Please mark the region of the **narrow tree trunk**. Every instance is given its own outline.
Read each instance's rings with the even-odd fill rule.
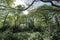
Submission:
[[[6,20],[6,19],[9,13],[10,12],[8,12],[4,19],[3,26],[4,28]]]

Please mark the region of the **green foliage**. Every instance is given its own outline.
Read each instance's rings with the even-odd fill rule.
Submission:
[[[30,10],[28,15],[24,15],[22,10],[25,8],[20,5],[19,5],[14,8],[13,8],[11,6],[15,0],[0,0],[1,2],[0,3],[3,3],[5,7],[1,7],[1,10],[0,10],[0,40],[59,40],[60,37],[60,14],[59,14],[60,12],[57,10],[58,9],[57,7],[53,7],[53,6],[46,6],[46,5],[40,6],[30,11]],[[9,5],[9,6],[6,6],[6,5]],[[3,2],[4,2],[4,3]],[[8,3],[8,4],[7,4]],[[56,37],[57,37],[57,38]],[[56,39],[55,39],[56,38]]]
[[[10,5],[12,5],[15,0],[4,0]]]

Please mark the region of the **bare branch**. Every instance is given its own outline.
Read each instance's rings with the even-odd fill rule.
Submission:
[[[28,7],[23,10],[26,10],[32,6],[36,0],[34,0]]]
[[[51,3],[53,6],[60,7],[60,1],[54,1],[58,3],[53,3],[53,1],[51,1]],[[59,3],[59,5],[56,4]]]
[[[50,2],[52,4],[52,6],[60,7],[60,5],[56,5],[56,4],[60,4],[60,0],[39,0],[43,2]],[[55,2],[53,3],[53,1]],[[57,2],[57,3],[56,2]],[[56,4],[55,4],[56,3]]]

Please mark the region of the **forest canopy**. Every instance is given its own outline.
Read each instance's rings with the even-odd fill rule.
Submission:
[[[25,7],[21,5],[17,5],[16,7],[12,7],[13,4],[15,0],[0,0],[0,40],[60,40],[60,8],[58,7],[45,5],[39,6],[31,10],[30,9],[27,15],[26,16],[23,12],[23,11],[28,9],[33,3],[26,8]]]

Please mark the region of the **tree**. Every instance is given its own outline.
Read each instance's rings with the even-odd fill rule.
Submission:
[[[15,8],[12,7],[12,4],[13,4],[14,0],[1,0],[0,4],[1,3],[1,5],[0,5],[0,18],[1,20],[0,20],[0,40],[59,40],[60,37],[60,22],[59,21],[60,20],[60,14],[59,13],[60,13],[60,9],[58,7],[55,7],[55,6],[47,6],[47,5],[40,6],[36,8],[29,11],[29,14],[28,15],[25,15],[23,13],[23,11],[26,10],[33,5],[34,2],[37,2],[37,0],[33,0],[32,3],[27,8],[25,8],[20,5],[16,6]],[[13,1],[11,2],[11,1]],[[40,1],[40,0],[39,1]],[[4,3],[3,2],[4,2]],[[3,4],[2,3],[3,3]],[[8,3],[8,4],[7,4]]]
[[[59,26],[60,25],[57,18],[55,16],[57,16],[57,14],[59,15],[59,13],[57,11],[54,11],[54,9],[56,9],[56,7],[55,8],[50,6],[42,6],[35,9],[34,10],[30,11],[30,15],[33,18],[34,17],[34,20],[39,20],[40,21],[40,24],[38,24],[42,26],[42,28],[40,27],[41,29],[43,28],[44,31],[42,31],[44,35],[41,36],[45,37],[44,40],[46,39],[46,40],[48,39],[51,40],[51,37],[55,36],[53,34],[56,33],[55,35],[57,34],[57,30],[59,28]],[[44,10],[46,8],[46,9],[49,8],[49,9],[53,9],[53,10]],[[46,37],[48,38],[46,39]],[[54,20],[56,20],[54,21]],[[37,23],[39,23],[37,22]],[[45,25],[43,26],[43,25]],[[39,30],[39,31],[41,31]],[[54,8],[54,9],[53,8]],[[43,10],[43,11],[42,10]],[[54,17],[55,17],[55,18]],[[55,19],[56,18],[56,19]],[[56,22],[57,21],[57,22]],[[56,23],[55,22],[56,22]],[[43,23],[43,24],[42,23]],[[35,24],[36,25],[36,24]],[[42,24],[42,25],[41,24]],[[58,27],[58,28],[57,27]],[[39,29],[39,28],[38,28]],[[57,39],[58,39],[58,38]]]

